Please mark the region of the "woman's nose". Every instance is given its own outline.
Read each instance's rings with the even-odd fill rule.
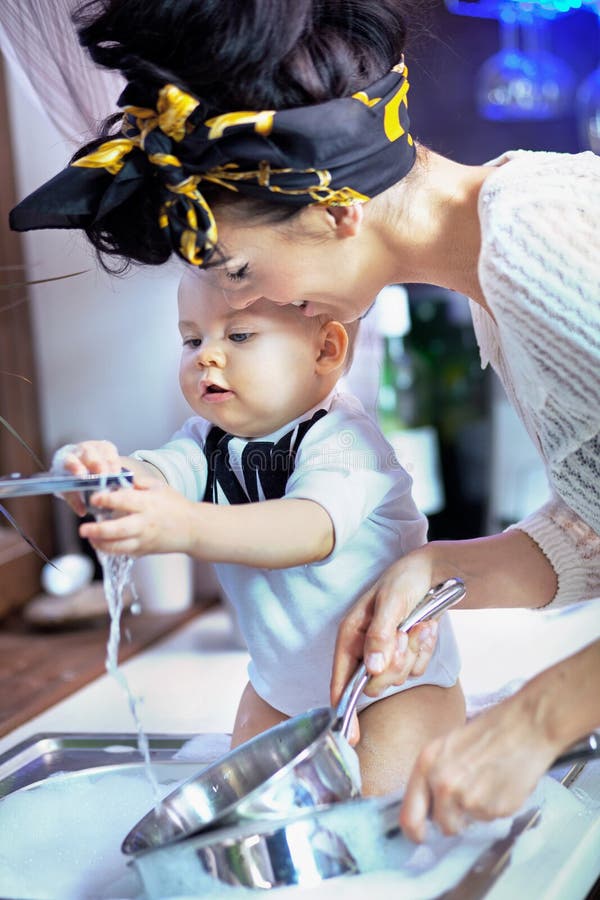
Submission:
[[[234,292],[229,292],[225,291],[224,293],[225,299],[229,307],[240,310],[244,309],[256,302],[260,297],[256,296],[249,292],[238,291]]]

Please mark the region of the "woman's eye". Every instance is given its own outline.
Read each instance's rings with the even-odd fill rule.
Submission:
[[[245,332],[240,333],[233,333],[229,335],[229,338],[232,342],[239,343],[247,341],[251,337],[251,333]]]
[[[183,346],[189,347],[194,349],[200,347],[202,342],[201,338],[187,338],[183,340]]]
[[[240,281],[246,277],[248,273],[249,268],[249,264],[245,263],[241,268],[236,271],[228,271],[225,276],[231,281],[235,282]]]

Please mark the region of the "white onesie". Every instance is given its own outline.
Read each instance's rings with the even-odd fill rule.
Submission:
[[[215,427],[201,417],[191,417],[163,448],[153,451],[140,450],[132,455],[157,467],[170,485],[194,501],[209,499],[227,503],[269,498],[275,495],[314,500],[328,512],[334,526],[335,544],[332,553],[321,562],[284,569],[270,570],[235,564],[216,564],[220,585],[234,607],[250,653],[249,678],[256,692],[275,708],[290,716],[314,707],[329,705],[329,686],[336,635],[342,617],[367,588],[397,559],[425,542],[427,523],[411,497],[411,478],[398,463],[394,451],[355,397],[334,392],[325,401],[273,434],[252,441],[224,435],[227,448],[227,470],[221,481],[214,477]],[[448,616],[441,617],[439,639],[426,673],[386,692],[384,696],[422,683],[447,687],[455,684],[461,663]],[[263,452],[266,441],[275,444],[275,486],[261,474],[270,467]],[[281,476],[286,447],[291,453],[290,471]],[[363,695],[358,704],[359,710],[375,700]]]

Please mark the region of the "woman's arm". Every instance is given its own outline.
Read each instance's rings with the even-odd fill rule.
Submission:
[[[409,782],[400,814],[401,826],[409,838],[420,842],[424,838],[426,821],[430,816],[447,835],[459,832],[472,820],[486,820],[514,814],[525,801],[539,780],[559,754],[576,741],[600,725],[600,641],[596,641],[577,653],[537,675],[513,696],[476,717],[466,725],[429,744],[419,756]]]
[[[464,609],[499,608],[540,608],[551,602],[557,590],[557,576],[551,564],[534,540],[521,530],[513,529],[502,533],[472,540],[435,542],[428,545],[432,558],[432,573],[436,583],[449,577],[456,576],[463,578],[467,587],[466,597],[459,606]]]

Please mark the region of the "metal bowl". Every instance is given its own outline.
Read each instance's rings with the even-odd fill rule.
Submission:
[[[282,820],[239,823],[235,826],[213,830],[187,839],[179,843],[150,850],[135,856],[132,862],[143,882],[146,896],[151,900],[177,895],[212,896],[223,890],[223,885],[264,889],[293,885],[311,886],[335,876],[357,874],[400,865],[410,849],[409,843],[403,848],[397,823],[400,801],[399,794],[384,798],[356,799]]]

